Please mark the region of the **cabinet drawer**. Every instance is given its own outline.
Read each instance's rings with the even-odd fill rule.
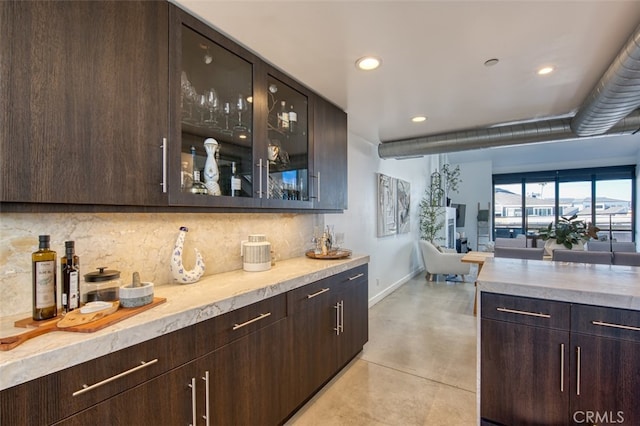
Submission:
[[[640,342],[640,311],[584,305],[573,305],[571,319],[572,331],[582,333],[605,337],[627,340],[636,342]]]
[[[232,311],[203,322],[196,324],[196,338],[197,356],[203,355],[225,345],[230,342],[276,322],[287,316],[286,294],[281,294]]]
[[[368,282],[368,264],[365,264],[349,270],[338,274],[333,278],[337,284],[344,285],[353,285],[362,282]]]
[[[288,301],[288,311],[290,315],[301,310],[305,310],[311,303],[317,303],[321,301],[329,299],[340,292],[362,282],[368,283],[368,264],[365,264],[349,270],[323,279],[293,290],[289,291],[287,295]]]
[[[3,424],[50,424],[140,384],[190,360],[194,349],[193,332],[192,328],[186,328],[69,368],[4,390],[0,394],[0,410]]]
[[[290,291],[287,294],[288,311],[291,316],[297,312],[308,310],[308,307],[312,304],[322,303],[333,298],[334,295],[338,293],[338,286],[334,283],[330,277],[312,283]]]
[[[503,321],[535,326],[565,330],[569,330],[570,326],[570,311],[571,305],[568,303],[539,299],[482,292],[481,299],[481,317],[486,318]]]

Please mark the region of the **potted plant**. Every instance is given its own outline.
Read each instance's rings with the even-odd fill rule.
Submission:
[[[600,229],[590,224],[586,224],[583,220],[577,218],[576,213],[570,217],[561,216],[559,220],[554,224],[552,221],[547,227],[539,230],[539,237],[546,242],[545,247],[547,254],[552,255],[552,244],[568,249],[572,249],[575,246],[583,247],[583,244],[591,238],[598,239],[597,233]]]
[[[444,212],[443,208],[439,205],[439,199],[437,194],[433,194],[432,188],[426,188],[424,196],[419,205],[419,215],[421,239],[426,240],[434,244],[436,240],[443,240],[439,233],[444,227],[444,220],[443,218]]]
[[[443,178],[444,184],[444,189],[446,200],[446,205],[449,206],[451,201],[449,195],[454,192],[458,193],[458,186],[462,181],[460,177],[460,166],[456,164],[455,168],[450,165],[446,163],[441,166],[441,174]]]

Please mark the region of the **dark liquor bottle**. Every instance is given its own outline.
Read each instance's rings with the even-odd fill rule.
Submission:
[[[230,187],[231,185],[230,191],[230,195],[234,197],[242,195],[241,194],[241,181],[239,177],[237,176],[236,171],[236,163],[232,161],[231,166],[231,172]]]
[[[286,105],[286,101],[281,101],[280,109],[277,115],[278,119],[278,129],[284,132],[288,132],[289,130],[289,113],[287,110]]]
[[[292,133],[296,133],[298,124],[297,121],[297,114],[294,110],[292,105],[291,104],[290,109],[288,114],[289,122],[289,132]]]
[[[53,318],[57,315],[57,308],[56,295],[57,291],[56,284],[56,272],[57,268],[56,261],[56,252],[50,249],[50,235],[39,235],[39,250],[32,254],[32,277],[33,299],[33,320],[43,320]]]
[[[75,309],[79,308],[80,297],[79,276],[79,258],[74,251],[74,241],[65,241],[65,255],[61,259],[62,293],[62,305],[63,313],[69,312]]]

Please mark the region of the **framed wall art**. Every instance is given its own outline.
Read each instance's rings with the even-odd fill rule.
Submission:
[[[377,180],[377,236],[382,237],[397,234],[397,186],[396,179],[386,175],[377,173]]]

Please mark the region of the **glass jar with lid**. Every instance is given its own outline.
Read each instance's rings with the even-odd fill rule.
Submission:
[[[83,303],[95,301],[115,301],[119,300],[119,287],[122,285],[120,277],[120,271],[114,270],[109,270],[105,267],[98,267],[96,271],[84,275],[84,285],[82,291],[82,299]]]

